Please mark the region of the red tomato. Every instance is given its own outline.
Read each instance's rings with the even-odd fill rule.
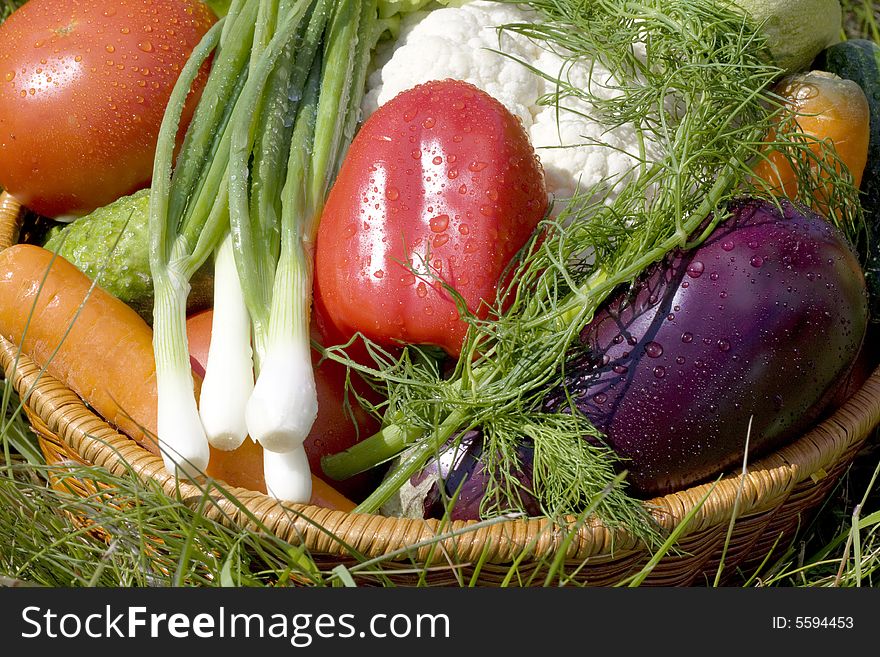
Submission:
[[[438,345],[457,356],[468,327],[443,281],[461,296],[472,313],[484,318],[496,297],[499,280],[514,255],[527,241],[548,208],[543,172],[521,123],[498,101],[470,84],[454,80],[429,82],[399,94],[371,115],[353,140],[322,214],[316,247],[316,305],[339,334],[348,337],[359,331],[374,341],[388,345],[401,342]]]
[[[305,445],[313,474],[322,476],[320,461],[322,456],[344,450],[378,430],[379,423],[361,408],[355,399],[349,398],[354,422],[344,407],[345,391],[345,367],[333,361],[325,360],[314,369],[319,404],[317,417]],[[239,449],[230,452],[212,449],[207,474],[237,486],[265,492],[262,468],[262,448],[248,438]],[[208,310],[193,314],[187,321],[187,334],[194,373],[203,378],[210,341],[213,312]],[[335,489],[354,500],[361,499],[372,491],[381,473],[368,472],[340,482],[323,477]],[[371,396],[371,391],[359,389],[360,394]],[[313,352],[316,366],[319,357]]]
[[[188,56],[217,18],[200,0],[30,0],[0,25],[0,185],[33,211],[50,217],[82,215],[149,184],[159,128],[171,91]],[[188,123],[209,72],[206,65],[193,88],[182,123]]]

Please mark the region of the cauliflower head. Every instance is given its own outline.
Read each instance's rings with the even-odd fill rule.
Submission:
[[[611,128],[596,118],[594,109],[582,98],[559,92],[558,79],[571,88],[590,89],[595,96],[612,97],[616,93],[613,75],[599,63],[572,60],[514,32],[499,29],[502,25],[535,22],[537,13],[515,5],[481,0],[475,0],[464,4],[411,13],[403,18],[398,38],[381,46],[377,54],[375,68],[369,77],[362,107],[364,118],[401,92],[427,81],[449,78],[466,80],[496,98],[523,123],[543,166],[556,214],[578,190],[597,189],[609,199],[636,172],[644,157],[657,149],[650,143],[641,143],[636,126],[624,125]]]

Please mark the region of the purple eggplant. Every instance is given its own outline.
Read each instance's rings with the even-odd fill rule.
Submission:
[[[750,460],[791,440],[817,422],[846,378],[863,342],[868,322],[866,285],[856,254],[840,232],[821,216],[783,200],[780,207],[761,200],[740,200],[731,207],[732,217],[718,226],[703,244],[689,251],[675,251],[647,271],[635,284],[603,306],[580,336],[582,350],[567,362],[563,385],[551,391],[544,402],[547,410],[565,411],[572,401],[605,436],[608,444],[622,459],[631,492],[641,496],[662,495],[714,477],[742,462],[748,434]]]
[[[408,498],[408,508],[404,514],[427,518],[440,518],[445,516],[447,506],[454,496],[455,502],[447,516],[453,520],[479,520],[481,516],[481,507],[491,481],[491,473],[484,454],[483,434],[473,430],[463,434],[457,439],[450,439],[437,458],[433,459],[418,473],[411,478],[403,497]],[[514,475],[516,482],[507,482],[507,489],[511,491],[513,504],[505,505],[500,496],[496,503],[512,508],[498,510],[516,512],[521,511],[531,516],[540,515],[540,505],[532,494],[532,464],[533,448],[524,442],[517,446],[516,454],[519,467]]]

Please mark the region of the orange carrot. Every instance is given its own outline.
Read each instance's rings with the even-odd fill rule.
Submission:
[[[67,261],[38,246],[19,244],[0,252],[0,332],[7,340],[17,345],[39,365],[86,401],[99,415],[154,454],[160,454],[156,442],[144,429],[154,431],[156,423],[155,369],[151,329],[138,314],[123,302],[96,286],[92,288],[91,280]]]
[[[50,374],[76,393],[100,416],[155,455],[160,454],[156,441],[157,401],[152,330],[131,307],[92,283],[89,278],[66,260],[39,246],[18,244],[0,252],[0,334],[23,351]],[[265,492],[262,476],[262,455],[242,450],[238,464],[232,453],[212,450],[211,461],[217,463],[206,472],[230,485]],[[313,475],[312,504],[347,511],[354,509],[355,504]],[[194,372],[194,379],[198,390],[200,379]],[[257,450],[261,449],[249,440],[245,442]]]

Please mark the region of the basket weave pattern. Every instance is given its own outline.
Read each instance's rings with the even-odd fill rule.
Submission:
[[[369,558],[391,555],[382,570],[401,570],[392,580],[404,585],[419,580],[412,566],[432,567],[422,579],[431,584],[453,584],[458,581],[450,565],[465,579],[485,586],[499,583],[508,574],[510,563],[527,551],[517,570],[521,582],[544,571],[560,549],[565,549],[567,571],[578,581],[594,585],[610,585],[639,570],[651,556],[637,538],[623,530],[607,527],[595,520],[564,529],[542,519],[510,519],[488,525],[458,521],[449,523],[340,512],[309,505],[285,505],[263,494],[239,488],[227,488],[239,500],[237,505],[218,492],[204,514],[223,524],[270,532],[284,540],[305,545],[319,566],[355,563],[350,548]],[[832,415],[796,441],[750,465],[746,476],[731,475],[716,483],[697,486],[645,502],[662,530],[672,531],[690,511],[697,510],[676,547],[654,567],[644,584],[668,586],[700,584],[713,579],[723,556],[725,574],[733,575],[737,567],[746,570],[766,559],[771,550],[784,551],[793,534],[830,491],[869,435],[880,423],[880,367],[852,397]],[[24,408],[48,462],[61,466],[72,461],[102,467],[117,475],[129,475],[159,484],[167,493],[195,506],[203,499],[204,487],[194,483],[176,481],[166,471],[162,461],[93,413],[74,392],[47,374],[9,341],[0,338],[0,366],[24,402]],[[16,242],[21,214],[18,204],[5,194],[0,195],[0,250]],[[85,495],[95,491],[92,483],[84,481],[76,492]],[[728,529],[735,511],[737,518],[728,543]]]

